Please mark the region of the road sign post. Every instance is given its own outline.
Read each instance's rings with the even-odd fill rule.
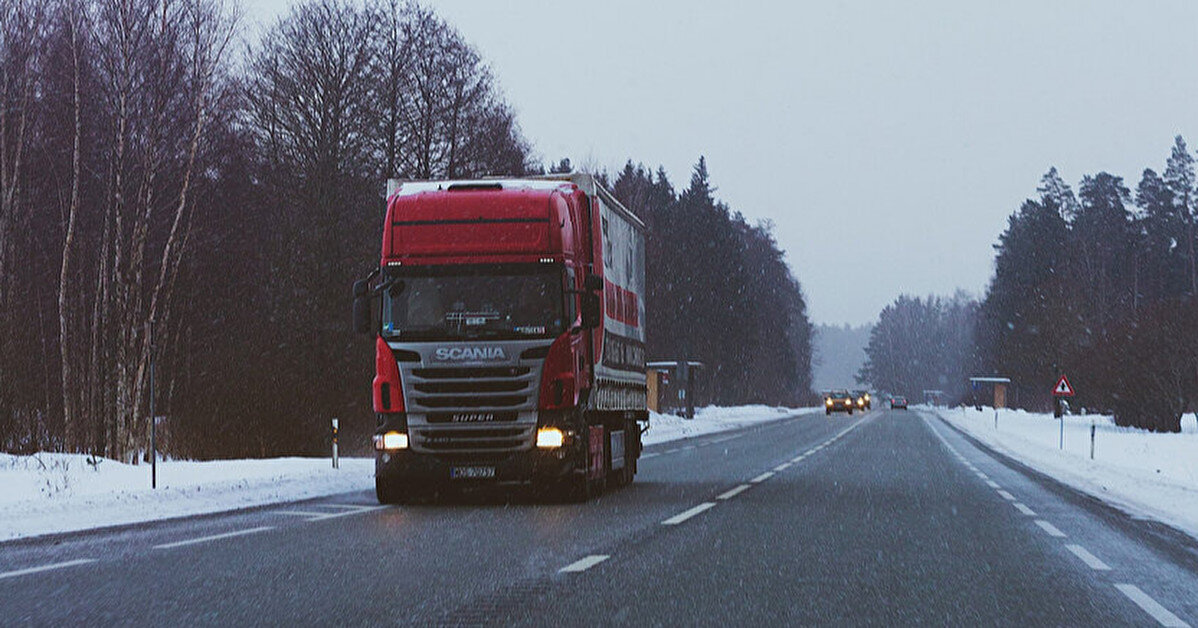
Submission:
[[[1064,427],[1064,397],[1071,397],[1075,395],[1075,391],[1064,374],[1062,374],[1053,390],[1054,402],[1054,415],[1060,422],[1060,427],[1059,448],[1063,451]]]

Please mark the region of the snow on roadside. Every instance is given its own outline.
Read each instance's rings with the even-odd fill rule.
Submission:
[[[0,455],[0,542],[20,538],[219,512],[373,489],[373,458],[341,458],[339,471],[332,469],[329,458],[291,458],[195,462],[191,461],[168,461],[158,463],[158,490],[151,490],[149,465],[129,465],[101,458],[98,465],[89,464],[87,455],[43,453],[30,456]],[[653,413],[646,441],[647,445],[743,427],[790,416],[800,411],[762,406],[698,409],[694,420]]]
[[[302,458],[210,461],[206,462],[172,461],[158,463],[158,490],[150,490],[150,465],[133,466],[102,458],[96,466],[89,464],[87,455],[42,453],[31,456],[0,455],[0,541],[26,537],[225,511],[373,488],[373,459],[341,458],[339,471],[332,469],[330,459]]]
[[[651,413],[649,430],[644,434],[644,445],[650,445],[745,427],[791,416],[817,412],[819,408],[799,409],[758,405],[727,407],[710,406],[696,409],[695,418],[690,420],[670,414]]]
[[[1178,528],[1198,539],[1198,424],[1192,414],[1183,417],[1183,433],[1163,434],[1116,426],[1109,415],[1074,415],[1065,417],[1064,449],[1059,449],[1061,424],[1050,415],[1007,409],[999,410],[996,430],[994,409],[987,408],[980,412],[972,408],[937,409],[936,414],[987,445],[1069,485],[1135,515],[1156,519]],[[1095,459],[1090,459],[1090,425],[1095,427]]]

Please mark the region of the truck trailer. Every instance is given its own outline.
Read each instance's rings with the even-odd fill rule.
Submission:
[[[488,485],[525,484],[552,498],[579,502],[608,487],[632,482],[648,422],[645,358],[645,226],[589,174],[567,174],[523,179],[414,182],[389,185],[380,265],[353,285],[355,330],[375,337],[375,373],[371,394],[378,427],[372,440],[376,454],[376,490],[379,503],[401,502],[449,489]]]

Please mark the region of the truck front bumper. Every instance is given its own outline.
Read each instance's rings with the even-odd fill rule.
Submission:
[[[567,476],[581,468],[567,449],[557,450],[534,450],[511,453],[499,458],[490,455],[474,458],[458,454],[452,456],[418,453],[406,450],[376,453],[376,476],[391,478],[417,486],[436,485],[473,485],[552,482]],[[481,477],[463,472],[463,470],[493,469],[493,474],[488,477]]]

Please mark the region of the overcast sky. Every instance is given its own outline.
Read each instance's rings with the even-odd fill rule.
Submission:
[[[1095,0],[1060,1],[782,2],[663,0],[510,1],[436,0],[428,3],[461,31],[491,65],[536,151],[547,162],[568,155],[575,163],[615,170],[628,159],[666,168],[676,187],[685,187],[698,155],[706,155],[718,195],[753,221],[769,219],[805,292],[813,321],[821,323],[866,323],[899,294],[949,294],[960,287],[980,297],[992,272],[993,244],[1021,200],[1033,195],[1040,176],[1054,164],[1074,187],[1084,174],[1105,170],[1121,176],[1133,191],[1143,167],[1162,169],[1175,135],[1182,134],[1198,150],[1198,1],[1107,2]],[[250,18],[272,20],[290,4],[286,0],[249,0]]]

